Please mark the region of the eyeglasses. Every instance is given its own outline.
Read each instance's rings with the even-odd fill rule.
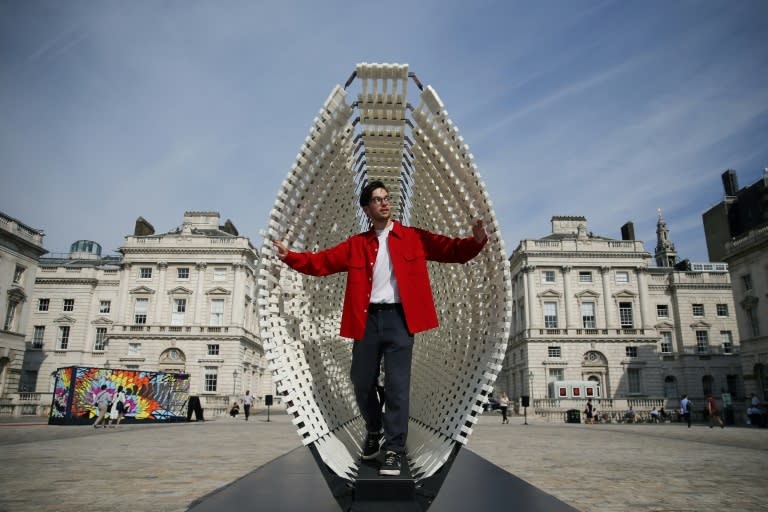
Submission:
[[[385,196],[380,196],[372,197],[369,204],[374,204],[378,206],[386,202],[387,204],[391,204],[391,199],[389,195]]]

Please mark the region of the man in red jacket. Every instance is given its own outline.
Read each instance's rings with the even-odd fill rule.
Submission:
[[[334,247],[315,253],[289,251],[283,243],[274,241],[280,259],[293,269],[312,276],[322,276],[347,271],[347,279],[340,335],[354,339],[351,373],[356,399],[368,431],[362,454],[363,460],[375,459],[383,448],[386,453],[379,474],[395,476],[400,474],[408,429],[410,374],[414,334],[437,327],[438,323],[426,264],[427,260],[449,263],[465,263],[477,255],[488,241],[481,219],[472,224],[473,237],[461,239],[447,237],[416,228],[404,226],[391,219],[390,199],[385,185],[380,181],[368,182],[361,192],[360,204],[372,224],[372,229],[351,237]],[[384,360],[385,411],[383,415],[376,387],[382,356]],[[382,426],[384,431],[384,443],[380,447]]]

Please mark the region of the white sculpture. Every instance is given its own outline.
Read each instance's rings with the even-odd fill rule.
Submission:
[[[456,443],[466,443],[501,368],[510,328],[511,300],[509,265],[492,205],[466,144],[431,86],[423,88],[406,64],[359,64],[344,88],[337,84],[319,112],[272,209],[260,254],[258,299],[261,331],[268,362],[280,395],[305,445],[313,444],[328,467],[339,477],[354,481],[366,428],[356,405],[349,376],[352,341],[338,336],[346,275],[314,278],[296,273],[277,259],[271,240],[282,240],[293,249],[314,251],[337,244],[349,236],[368,228],[368,222],[357,202],[359,189],[366,180],[383,180],[393,200],[393,217],[404,223],[452,236],[468,236],[469,220],[482,218],[490,240],[480,255],[466,265],[430,264],[429,271],[441,327],[416,336],[412,363],[410,424],[406,451],[415,480],[431,477],[448,459]],[[407,87],[410,77],[420,90],[415,108],[407,102]],[[354,84],[361,86],[357,96],[350,99],[346,89]]]

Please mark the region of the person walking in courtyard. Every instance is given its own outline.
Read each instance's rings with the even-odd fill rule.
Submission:
[[[716,421],[722,428],[724,428],[724,424],[719,412],[716,401],[711,394],[707,396],[706,405],[709,421],[709,425],[712,429]]]
[[[691,427],[691,412],[692,402],[688,399],[688,395],[684,394],[680,402],[680,410],[683,417],[687,423],[689,429]]]
[[[252,406],[253,402],[253,396],[251,395],[249,390],[246,390],[245,394],[242,399],[244,415],[246,421],[248,421],[250,410]]]
[[[295,270],[308,275],[323,276],[343,272],[348,273],[340,329],[340,336],[354,339],[350,374],[357,403],[369,433],[363,441],[362,459],[369,460],[376,458],[382,448],[385,452],[384,461],[379,470],[380,475],[396,476],[400,474],[408,430],[410,377],[414,334],[439,327],[426,262],[465,263],[478,255],[488,240],[481,219],[472,223],[472,236],[467,238],[452,238],[417,228],[404,226],[391,218],[391,200],[385,184],[377,180],[368,182],[361,190],[359,204],[371,222],[370,230],[352,236],[335,246],[315,253],[290,251],[282,242],[273,240],[279,259]],[[383,414],[376,387],[382,356],[385,369],[385,409]],[[382,427],[385,441],[380,447]]]
[[[499,407],[501,411],[502,415],[502,424],[509,424],[508,415],[509,399],[506,393],[502,391],[499,401]]]
[[[585,414],[585,423],[589,424],[593,423],[594,416],[595,412],[594,407],[592,403],[592,398],[588,399],[584,412]]]
[[[113,398],[112,405],[110,412],[111,427],[118,427],[124,416],[126,400],[126,395],[123,390],[123,386],[118,386],[117,392]]]
[[[94,399],[94,404],[97,408],[98,412],[98,416],[93,425],[94,428],[98,428],[101,423],[106,429],[106,415],[111,397],[107,389],[107,385],[103,384]]]

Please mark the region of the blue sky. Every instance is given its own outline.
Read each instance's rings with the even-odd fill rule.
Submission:
[[[66,252],[72,240],[89,239],[103,244],[105,254],[114,251],[132,231],[136,217],[143,216],[161,233],[180,225],[185,210],[217,210],[260,246],[259,232],[315,116],[334,85],[345,82],[358,62],[407,62],[423,83],[434,86],[470,147],[493,200],[508,253],[523,239],[549,235],[552,215],[585,215],[594,234],[620,238],[620,226],[630,219],[651,253],[655,245],[656,208],[662,208],[680,256],[696,261],[707,260],[701,214],[722,199],[721,172],[736,168],[741,186],[755,182],[768,164],[768,1],[446,1],[373,2],[143,1],[0,1],[0,210],[46,232],[45,245],[50,252]]]

